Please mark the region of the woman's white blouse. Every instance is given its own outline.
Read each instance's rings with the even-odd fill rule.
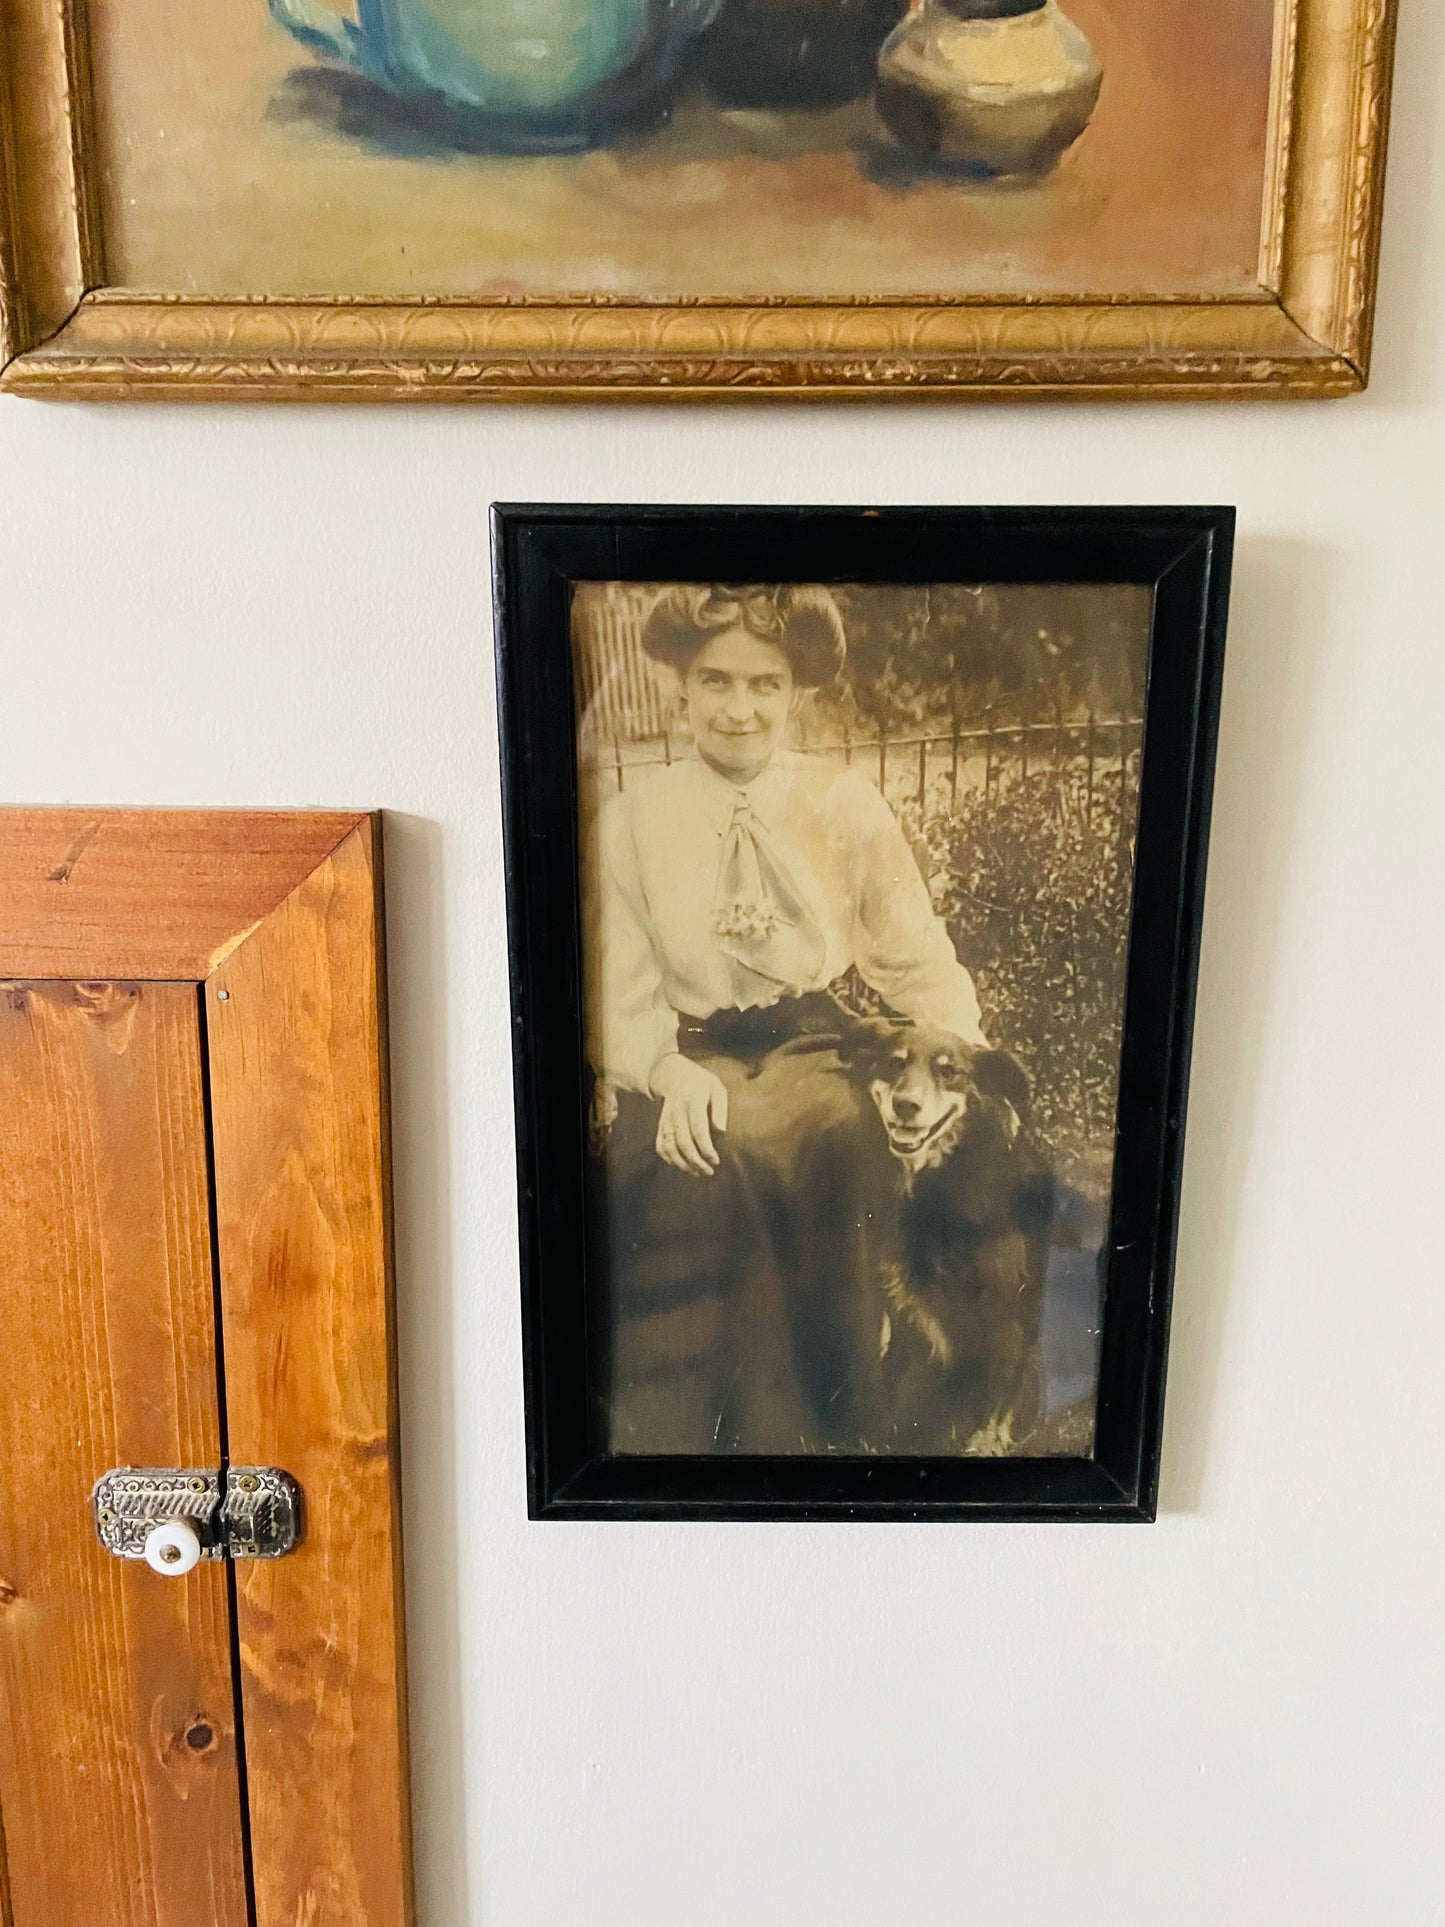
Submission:
[[[657,1060],[676,1049],[678,1012],[702,1019],[722,1008],[746,1008],[824,987],[853,964],[889,1006],[903,1016],[944,1026],[971,1042],[982,1042],[979,1006],[971,976],[959,962],[894,814],[876,787],[857,771],[801,756],[780,757],[741,790],[694,757],[649,774],[634,772],[631,786],[602,805],[588,867],[585,970],[590,1056],[597,1072],[619,1086],[646,1092]],[[778,989],[737,963],[719,945],[712,931],[720,857],[738,800],[744,798],[785,862],[824,935],[824,955],[814,980]]]

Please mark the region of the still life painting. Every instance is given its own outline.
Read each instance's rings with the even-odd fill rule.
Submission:
[[[1361,384],[1369,338],[1394,8],[1380,0],[208,0],[12,0],[3,58],[17,106],[10,140],[0,140],[0,362],[8,385],[37,392],[409,394],[968,391],[1344,392]]]
[[[363,0],[353,16],[322,0],[234,0],[196,9],[171,0],[89,0],[108,233],[127,282],[190,292],[542,295],[595,291],[644,298],[1089,292],[1118,295],[1238,292],[1252,285],[1259,238],[1275,0],[659,0]]]

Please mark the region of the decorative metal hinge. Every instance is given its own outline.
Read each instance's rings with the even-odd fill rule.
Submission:
[[[300,1493],[294,1479],[274,1467],[229,1467],[223,1478],[219,1472],[199,1469],[123,1468],[108,1472],[97,1482],[93,1495],[97,1532],[104,1549],[119,1557],[147,1561],[156,1571],[178,1574],[189,1570],[201,1559],[282,1557],[297,1545],[300,1535]]]

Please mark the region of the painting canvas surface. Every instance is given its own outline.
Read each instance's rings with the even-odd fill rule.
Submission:
[[[867,0],[671,0],[366,0],[354,18],[319,0],[226,0],[85,0],[109,281],[138,290],[203,294],[511,297],[597,295],[652,299],[1090,294],[1104,297],[1237,294],[1256,285],[1269,106],[1273,0],[969,0]],[[891,43],[890,83],[880,87],[880,58]]]
[[[1130,585],[687,585],[588,583],[573,599],[589,1117],[589,1269],[599,1418],[613,1453],[1089,1454],[1101,1323],[1100,1268],[1111,1190],[1150,601]]]

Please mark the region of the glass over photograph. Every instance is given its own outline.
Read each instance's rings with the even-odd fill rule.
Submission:
[[[1110,1200],[1151,596],[1137,584],[862,585],[584,582],[572,597],[589,1120],[588,1233],[598,1396],[612,1454],[1089,1455],[1093,1445],[1101,1267]]]

